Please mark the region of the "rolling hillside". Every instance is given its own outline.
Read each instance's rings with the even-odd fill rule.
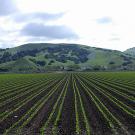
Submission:
[[[135,56],[135,47],[131,48],[130,48],[125,51],[125,53],[131,55],[131,56]]]
[[[90,71],[109,70],[135,70],[135,57],[124,52],[99,48],[91,47],[83,45],[73,44],[60,44],[40,43],[32,43],[23,45],[14,48],[0,49],[0,72],[21,72],[25,73],[53,71]]]

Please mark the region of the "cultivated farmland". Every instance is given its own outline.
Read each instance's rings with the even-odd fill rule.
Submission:
[[[1,74],[0,77],[0,134],[9,135],[26,135],[39,135],[37,134],[46,135],[69,135],[73,134],[82,135],[135,135],[135,72],[111,72],[102,73],[104,72],[96,73],[93,72],[89,73],[85,73],[58,73],[36,74]]]

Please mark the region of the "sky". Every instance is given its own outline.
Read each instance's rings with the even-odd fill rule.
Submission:
[[[97,47],[111,49],[123,51],[127,49],[135,46],[135,7],[134,9],[135,1],[133,0],[0,0],[0,48],[8,48],[18,46],[23,44],[32,42],[37,43],[41,42],[54,43],[74,43],[87,45]]]

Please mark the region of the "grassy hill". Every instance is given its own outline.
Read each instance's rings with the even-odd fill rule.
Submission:
[[[135,47],[131,48],[130,48],[125,51],[125,53],[131,55],[131,56],[135,56]]]
[[[26,44],[18,47],[5,49],[0,49],[0,72],[21,72],[25,73],[34,72],[58,71],[73,71],[71,70],[80,71],[111,70],[135,70],[135,57],[124,52],[99,48],[91,47],[83,45],[73,44],[61,44],[39,43],[29,43],[31,44]]]

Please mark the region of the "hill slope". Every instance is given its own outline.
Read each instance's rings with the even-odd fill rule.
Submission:
[[[92,47],[87,46],[83,45],[73,44],[60,44],[40,43],[29,43],[31,44],[26,44],[18,47],[7,49],[1,49],[0,52],[0,72],[36,72],[57,71],[69,71],[73,70],[77,71],[77,70],[81,71],[86,70],[134,70],[135,64],[135,60],[134,56],[129,56],[128,54],[118,51]]]
[[[135,56],[135,47],[128,49],[125,51],[123,51],[127,54],[132,55],[130,56]]]

